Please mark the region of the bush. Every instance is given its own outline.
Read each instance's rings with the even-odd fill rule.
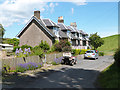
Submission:
[[[50,48],[49,44],[45,41],[44,43],[42,39],[41,42],[39,46],[41,49],[45,50],[49,50]]]
[[[99,56],[104,56],[104,52],[99,52]]]
[[[67,51],[71,51],[71,45],[69,41],[65,40],[61,40],[57,43],[55,43],[54,47],[55,45],[55,51],[57,51],[61,52],[66,50]]]
[[[23,51],[26,47],[26,49],[29,48],[32,50],[32,47],[26,44],[27,45],[22,45],[21,48]]]
[[[120,48],[118,48],[115,53],[114,56],[115,62],[119,67],[120,65]]]
[[[16,72],[23,72],[27,70],[34,70],[43,66],[43,63],[40,63],[36,64],[38,63],[28,62],[30,63],[19,64],[16,69]]]
[[[87,49],[72,49],[72,53],[73,53],[73,55],[85,54],[86,51],[87,51]],[[89,49],[88,49],[89,50]]]
[[[17,51],[15,50],[20,48],[20,46],[14,46],[13,51],[13,52]]]
[[[33,52],[31,52],[35,55],[39,55],[40,58],[44,57],[44,53],[42,49],[38,46],[36,46],[33,48]]]

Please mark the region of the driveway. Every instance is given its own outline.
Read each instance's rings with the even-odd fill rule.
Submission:
[[[31,79],[30,78],[26,81],[28,82],[22,82],[17,84],[12,87],[17,88],[97,88],[94,85],[94,83],[99,73],[114,62],[113,58],[111,57],[113,56],[106,56],[102,57],[98,57],[100,58],[96,60],[82,59],[78,60],[78,63],[76,65],[72,66],[67,65],[63,65],[60,67],[56,67],[55,69],[47,71],[46,74],[43,74],[40,72],[35,73],[35,77]],[[14,83],[16,83],[15,81]],[[27,80],[27,77],[26,78]]]

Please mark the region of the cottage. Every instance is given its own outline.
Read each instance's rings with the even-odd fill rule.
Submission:
[[[26,44],[31,46],[33,47],[40,44],[41,40],[46,41],[51,47],[54,44],[55,40],[65,40],[63,39],[70,41],[72,45],[72,48],[87,49],[85,48],[89,47],[89,43],[88,45],[89,39],[87,39],[88,34],[82,31],[83,30],[79,30],[78,31],[77,26],[75,22],[70,24],[70,26],[66,26],[64,23],[64,21],[63,16],[59,17],[58,18],[58,22],[57,24],[51,20],[49,19],[41,19],[40,16],[40,11],[34,11],[34,15],[25,26],[18,34],[17,37],[19,37],[20,43],[19,45],[21,46]]]

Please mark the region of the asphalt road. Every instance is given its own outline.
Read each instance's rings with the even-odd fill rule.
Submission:
[[[43,77],[39,79],[39,77],[36,81],[29,84],[24,87],[30,88],[34,88],[32,87],[37,88],[95,88],[94,83],[100,71],[104,70],[106,67],[113,63],[114,60],[113,59],[111,56],[105,56],[103,57],[98,57],[100,58],[96,60],[92,60],[86,59],[78,60],[78,63],[76,65],[72,66],[67,65],[63,65],[62,68],[59,68],[55,70],[53,70],[53,73],[52,73],[47,76],[41,76]]]
[[[62,65],[62,67],[59,67],[53,70],[51,70],[45,74],[39,73],[39,72],[35,74],[37,77],[30,80],[29,78],[28,81],[26,84],[24,82],[18,85],[14,86],[14,88],[96,88],[94,84],[95,81],[99,73],[114,62],[113,58],[111,57],[113,56],[105,56],[103,57],[98,57],[100,58],[96,60],[82,59],[78,60],[78,63],[76,65],[72,66],[66,65]]]

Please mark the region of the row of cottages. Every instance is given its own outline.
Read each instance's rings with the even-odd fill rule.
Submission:
[[[63,39],[70,41],[71,45],[72,43],[72,48],[75,49],[87,49],[89,46],[90,48],[89,43],[88,34],[82,31],[83,30],[78,30],[77,27],[76,23],[71,23],[70,26],[66,26],[64,23],[63,17],[58,17],[58,22],[57,24],[51,20],[49,19],[41,19],[40,16],[40,11],[34,11],[34,15],[28,22],[22,30],[18,33],[17,37],[19,37],[20,42],[20,46],[25,45],[25,44],[29,45],[33,47],[40,44],[41,40],[46,41],[47,41],[47,42],[51,47],[55,42],[55,40],[65,40]]]

